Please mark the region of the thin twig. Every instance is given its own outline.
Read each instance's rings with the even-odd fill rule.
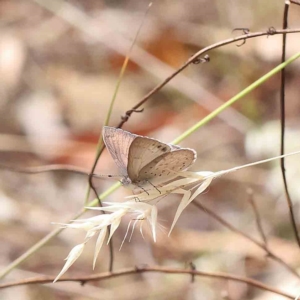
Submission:
[[[196,271],[196,265],[192,262],[191,261],[189,265],[190,267],[190,268],[192,271]],[[191,275],[191,283],[194,283],[195,281],[195,276],[193,272]]]
[[[154,88],[147,94],[134,106],[129,110],[127,116],[129,117],[121,120],[117,127],[121,128],[125,122],[127,122],[129,118],[134,111],[139,108],[154,94],[160,90],[170,81],[175,77],[196,60],[201,56],[210,51],[214,49],[240,41],[262,36],[269,36],[270,34],[269,29],[265,32],[261,32],[249,33],[233,38],[227,39],[209,46],[197,52],[192,56],[178,69],[169,76],[161,83]],[[300,29],[287,29],[285,30],[273,30],[272,35],[287,33],[296,33],[300,32]]]
[[[108,125],[110,117],[112,113],[113,106],[115,102],[119,89],[129,61],[132,50],[137,41],[139,35],[142,28],[148,12],[152,5],[152,2],[150,2],[145,12],[144,16],[140,25],[137,31],[133,41],[123,63],[115,89],[106,119],[103,125]],[[92,175],[94,172],[97,165],[99,159],[105,148],[105,145],[102,139],[102,134],[100,134],[97,147],[97,151],[95,159],[89,176],[88,181],[90,187],[94,192],[98,200],[100,207],[102,204],[96,189],[93,184],[92,179]],[[111,238],[109,242],[110,254],[109,269],[110,273],[113,269],[114,256],[113,247],[113,239]],[[110,234],[110,227],[108,232]],[[86,203],[88,198],[86,197]]]
[[[150,3],[147,8],[145,12],[145,14],[132,42],[124,61],[117,82],[109,109],[108,113],[105,120],[104,124],[106,127],[109,123],[110,117],[112,113],[114,104],[123,78],[129,61],[132,50],[137,41],[139,35],[145,20],[150,8],[152,5],[152,3]],[[99,159],[105,148],[105,145],[102,138],[102,134],[100,134],[97,147],[96,156],[90,173],[93,174],[97,165]],[[92,177],[90,174],[89,179],[89,185],[93,190],[96,196],[98,197],[98,195],[96,190],[93,185],[92,181]],[[99,198],[98,198],[99,202],[101,202]],[[128,112],[126,112],[126,116]]]
[[[55,164],[43,166],[22,167],[9,165],[1,163],[0,164],[0,169],[5,169],[9,171],[28,174],[36,174],[55,171],[70,172],[77,174],[88,176],[90,173],[89,171],[83,168],[78,167],[71,165],[59,164]],[[92,177],[98,177],[103,178],[103,176],[99,176],[96,174],[92,174]]]
[[[252,189],[249,189],[247,192],[249,196],[248,199],[249,202],[253,210],[254,211],[257,228],[263,240],[266,247],[268,247],[267,239],[263,229],[262,226],[262,224],[260,216],[258,209],[254,200],[253,193]]]
[[[221,217],[211,210],[202,204],[198,202],[194,201],[193,204],[198,208],[204,212],[209,215],[224,226],[225,227],[250,241],[266,252],[268,256],[282,265],[289,271],[299,279],[300,275],[290,266],[279,257],[275,254],[264,244],[238,229],[229,223]]]
[[[95,163],[90,173],[89,174],[88,181],[89,185],[85,204],[87,204],[88,196],[89,196],[90,188],[92,189],[98,201],[98,205],[101,207],[102,207],[102,203],[100,195],[98,195],[97,191],[92,182],[93,175],[92,177],[92,175],[96,167]],[[113,238],[111,237],[108,244],[109,244],[109,259],[108,270],[111,272],[113,269],[114,257],[114,253]],[[97,162],[104,148],[103,146],[101,147],[100,145],[100,150],[96,155]],[[109,226],[108,231],[109,236],[110,234],[111,228]],[[101,213],[106,214],[105,210]]]
[[[285,76],[286,72],[284,68],[281,71],[280,101],[280,107],[281,129],[281,139],[280,154],[283,155],[285,148],[285,80],[286,82]],[[289,210],[291,222],[298,246],[300,247],[300,239],[293,209],[293,205],[288,189],[285,170],[285,158],[281,158],[280,162],[283,181],[285,194]],[[288,14],[290,5],[290,1],[285,1],[284,13],[283,18],[283,29],[286,29],[288,26]],[[281,62],[283,63],[286,59],[286,32],[282,36],[282,53]]]
[[[300,5],[300,0],[291,0],[289,1],[293,4]]]
[[[155,273],[178,274],[186,274],[195,276],[212,278],[216,279],[227,280],[244,283],[262,290],[271,292],[272,293],[283,296],[290,299],[295,299],[296,296],[289,294],[267,285],[253,279],[219,272],[205,272],[193,270],[185,269],[177,269],[162,267],[155,266],[151,267],[146,266],[144,267],[129,268],[116,271],[112,272],[108,272],[87,276],[63,278],[58,280],[59,282],[66,281],[84,282],[95,281],[99,281],[112,278],[134,274],[147,273],[151,272]],[[44,284],[53,282],[55,277],[44,276],[42,277],[27,279],[9,283],[4,283],[0,285],[0,289],[16,286],[32,284]]]
[[[115,175],[102,175],[94,173],[92,175],[89,170],[75,166],[71,165],[61,164],[52,164],[43,166],[39,166],[23,167],[9,165],[1,163],[0,164],[0,169],[4,169],[8,171],[27,174],[31,175],[50,172],[68,172],[86,176],[91,176],[95,178],[102,179],[114,179],[119,176],[118,175],[114,176]]]

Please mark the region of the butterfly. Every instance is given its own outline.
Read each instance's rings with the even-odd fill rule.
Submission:
[[[106,146],[120,171],[122,179],[121,181],[124,186],[129,185],[141,188],[149,187],[149,185],[156,187],[177,177],[176,172],[180,172],[189,168],[195,161],[197,157],[195,150],[188,148],[182,148],[176,145],[168,144],[159,141],[155,139],[130,133],[130,132],[112,127],[103,126],[103,139]]]

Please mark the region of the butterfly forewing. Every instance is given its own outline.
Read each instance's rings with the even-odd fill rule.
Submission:
[[[103,129],[103,139],[106,146],[111,155],[122,174],[120,175],[127,176],[127,169],[129,152],[130,146],[134,140],[138,136],[129,132],[119,129],[105,126]]]
[[[131,144],[129,151],[127,171],[130,179],[134,182],[140,181],[139,175],[141,170],[147,165],[156,159],[172,150],[172,146],[161,142],[157,140],[145,137],[137,136]]]
[[[139,181],[149,181],[153,185],[158,185],[173,179],[179,175],[174,174],[177,172],[183,171],[190,167],[195,161],[197,156],[196,152],[192,149],[186,148],[180,148],[182,149],[175,150],[171,152],[166,153],[158,157],[149,163],[141,169],[138,175]]]

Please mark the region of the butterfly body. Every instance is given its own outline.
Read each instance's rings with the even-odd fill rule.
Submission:
[[[103,129],[103,139],[105,144],[121,173],[122,179],[121,181],[123,185],[142,188],[146,188],[160,185],[177,177],[176,172],[184,171],[192,165],[196,159],[196,152],[192,149],[186,148],[182,148],[178,146],[164,143],[152,138],[136,135],[121,129],[105,126]]]

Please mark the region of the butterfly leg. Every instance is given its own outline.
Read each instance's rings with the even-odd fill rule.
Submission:
[[[150,195],[147,190],[143,188],[144,187],[137,185],[139,184],[135,184],[140,188],[149,196]]]
[[[161,194],[161,191],[154,185],[149,181],[147,180],[148,183],[153,187]]]

